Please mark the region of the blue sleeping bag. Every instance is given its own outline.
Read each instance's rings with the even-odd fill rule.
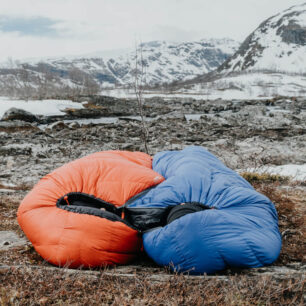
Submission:
[[[184,215],[169,223],[165,223],[160,227],[156,221],[156,226],[144,232],[143,237],[144,248],[148,255],[159,265],[170,266],[173,270],[181,272],[188,272],[192,274],[211,273],[230,267],[258,267],[272,263],[277,259],[281,248],[281,238],[278,228],[278,222],[277,213],[273,204],[267,197],[255,191],[251,185],[235,172],[228,168],[212,154],[200,147],[189,147],[181,151],[167,151],[158,153],[153,160],[153,169],[164,176],[166,180],[153,189],[140,196],[130,204],[129,208],[135,211],[146,211],[146,218],[151,220],[160,211],[168,212],[172,208],[183,203],[197,203],[211,209],[207,209]]]

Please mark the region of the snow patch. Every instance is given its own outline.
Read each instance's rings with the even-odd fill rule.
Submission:
[[[198,100],[209,100],[222,99],[226,100],[239,99],[265,99],[277,96],[286,96],[290,97],[305,96],[306,92],[306,76],[277,73],[270,73],[250,72],[248,73],[244,73],[233,76],[229,76],[221,78],[213,82],[196,84],[183,88],[173,92],[161,91],[144,91],[143,94],[144,98],[160,97],[165,99],[182,98],[188,98]],[[119,98],[135,98],[135,94],[133,89],[114,88],[114,89],[103,90],[103,94]]]
[[[27,111],[35,115],[54,116],[60,116],[65,115],[64,110],[68,108],[80,109],[84,108],[81,103],[73,102],[70,100],[31,100],[27,101],[23,100],[11,100],[5,97],[0,97],[0,119],[8,109],[13,107]]]
[[[262,174],[264,173],[276,175],[287,176],[291,177],[294,180],[298,181],[302,181],[306,180],[306,164],[299,165],[293,164],[286,164],[288,165],[274,166],[266,166],[258,168],[249,168],[242,170],[238,170],[238,172],[245,172],[258,173]]]

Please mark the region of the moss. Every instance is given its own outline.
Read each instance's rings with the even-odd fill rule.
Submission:
[[[278,175],[266,173],[256,173],[248,172],[244,172],[240,175],[250,183],[252,184],[255,183],[272,183],[274,182],[285,183],[289,181],[289,177],[287,176]]]

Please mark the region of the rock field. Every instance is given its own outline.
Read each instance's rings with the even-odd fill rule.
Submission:
[[[153,98],[145,101],[144,109],[146,113],[146,125],[149,133],[148,140],[149,154],[154,155],[157,151],[181,149],[190,145],[199,145],[205,147],[215,154],[228,166],[234,169],[240,169],[265,165],[279,165],[291,163],[302,164],[306,163],[306,98],[289,99],[283,98],[269,100],[247,101],[195,101],[191,99],[166,101],[158,98]],[[140,119],[137,115],[137,105],[135,101],[119,100],[103,97],[93,99],[83,111],[67,110],[66,115],[61,117],[34,117],[33,122],[29,122],[30,114],[25,114],[27,121],[22,121],[19,113],[16,120],[0,120],[0,183],[18,185],[25,184],[32,185],[53,169],[69,161],[100,150],[144,150],[144,145]],[[84,118],[98,118],[106,119],[110,117],[117,119],[110,123],[83,123]],[[92,113],[89,117],[88,109]]]

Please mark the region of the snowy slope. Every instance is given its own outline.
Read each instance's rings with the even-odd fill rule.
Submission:
[[[292,7],[264,21],[242,44],[236,53],[217,69],[219,73],[229,73],[234,71],[253,70],[264,70],[279,71],[295,73],[306,73],[306,3]]]
[[[187,92],[195,92],[202,93],[206,99],[247,99],[270,98],[278,96],[284,96],[293,97],[306,95],[306,76],[298,75],[293,75],[281,73],[266,73],[253,71],[255,72],[241,72],[236,74],[232,74],[218,79],[213,82],[193,85]]]
[[[190,94],[204,94],[207,99],[220,98],[226,99],[231,98],[236,98],[241,99],[280,96],[306,96],[306,2],[304,4],[292,7],[272,17],[261,23],[257,29],[247,37],[237,51],[216,70],[208,74],[203,73],[203,75],[187,82],[179,89],[182,91],[187,87],[186,91]]]
[[[306,2],[304,4],[292,7],[264,21],[242,44],[236,53],[217,70],[222,73],[228,73],[233,71],[252,70],[265,70],[282,71],[300,73],[306,73]]]
[[[278,96],[286,96],[291,97],[306,96],[306,76],[292,75],[288,75],[280,73],[267,73],[254,72],[250,73],[241,73],[221,78],[211,82],[186,85],[174,91],[159,90],[153,91],[152,90],[144,91],[144,97],[149,98],[157,96],[171,99],[172,98],[190,98],[198,100],[211,100],[222,99],[226,100],[237,99],[263,99],[272,98]],[[133,98],[135,95],[133,89],[110,89],[103,92],[106,95],[113,96],[119,98]]]

